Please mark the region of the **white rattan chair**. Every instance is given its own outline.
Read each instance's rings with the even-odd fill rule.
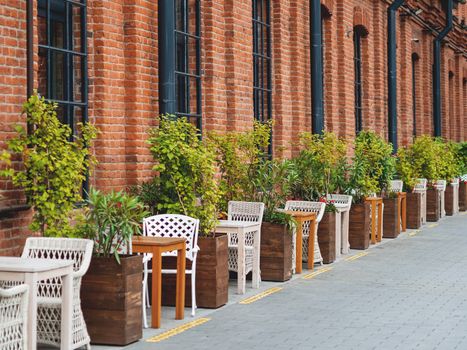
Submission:
[[[426,199],[427,181],[428,180],[424,178],[420,178],[415,186],[414,191],[414,193],[421,193],[421,207],[422,205],[421,216],[422,224],[426,223],[427,222],[426,213],[426,208],[427,204]]]
[[[446,214],[445,209],[445,194],[447,183],[447,181],[445,180],[437,180],[435,183],[435,187],[439,190],[441,191],[440,200],[440,218],[445,217]]]
[[[191,269],[186,269],[185,273],[191,275],[192,314],[194,317],[196,308],[196,267],[197,253],[199,249],[197,242],[199,225],[199,220],[185,215],[169,214],[162,214],[149,217],[143,220],[143,235],[151,237],[173,237],[186,239],[186,258],[192,262]],[[144,254],[143,259],[144,274],[143,275],[143,317],[144,327],[148,328],[146,309],[149,305],[148,290],[148,274],[153,272],[148,267],[148,263],[152,258],[152,254]],[[176,274],[176,269],[163,269],[162,274]],[[177,251],[164,253],[163,256],[177,256]]]
[[[264,210],[264,203],[260,202],[229,201],[228,206],[228,220],[235,221],[262,223]],[[245,275],[253,270],[254,258],[254,253],[259,255],[259,251],[261,236],[261,232],[247,232],[245,235]],[[236,234],[228,234],[229,246],[228,267],[230,271],[238,272],[238,238]],[[258,251],[255,252],[255,246]]]
[[[88,269],[92,255],[94,242],[86,239],[29,237],[27,240],[22,255],[23,258],[34,258],[64,260],[74,260],[73,288],[72,341],[72,350],[85,346],[90,349],[90,340],[81,308],[80,291],[82,277]],[[38,283],[37,338],[38,336],[38,343],[60,347],[61,317],[61,277],[48,280]]]
[[[287,201],[285,205],[285,210],[296,211],[309,212],[313,212],[317,214],[316,220],[315,231],[314,235],[315,237],[315,241],[314,248],[315,246],[314,257],[314,263],[318,263],[323,264],[323,260],[319,246],[318,241],[317,233],[319,224],[324,214],[326,204],[322,202],[300,201]],[[303,261],[308,261],[308,243],[310,226],[310,222],[305,222],[302,229],[302,239],[303,243],[302,247],[303,251],[302,256]],[[295,262],[296,258],[295,253],[295,243],[296,239],[294,232],[293,249],[293,266],[295,266]]]
[[[326,198],[329,201],[333,201],[337,209],[342,210],[341,224],[340,251],[337,251],[340,247],[337,247],[336,252],[336,258],[341,254],[348,254],[350,249],[349,238],[349,218],[352,201],[353,197],[349,195],[341,194],[328,194]]]
[[[396,192],[396,193],[404,191],[403,190],[403,181],[401,180],[393,180],[390,182],[389,191],[392,192]]]
[[[27,349],[27,330],[28,300],[29,286],[22,284],[6,289],[0,289],[0,350],[20,350]]]

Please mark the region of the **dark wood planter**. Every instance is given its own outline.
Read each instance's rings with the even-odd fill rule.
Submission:
[[[370,241],[370,212],[371,208],[369,203],[361,203],[359,204],[353,204],[350,210],[349,217],[349,241],[351,249],[368,249]]]
[[[383,201],[384,205],[383,220],[383,238],[397,238],[400,233],[400,215],[399,200],[396,196],[396,198],[384,198]]]
[[[88,272],[83,276],[81,291],[81,304],[88,331],[93,344],[102,344],[123,346],[142,339],[142,256],[122,256],[120,265],[112,258],[93,257]]]
[[[453,186],[450,184],[449,183],[446,187],[445,196],[445,207],[446,215],[451,216],[455,215],[454,214],[454,186]]]
[[[466,182],[460,181],[459,190],[459,207],[460,211],[467,211],[467,184]]]
[[[217,235],[214,237],[198,237],[198,244],[200,250],[197,257],[196,276],[196,303],[198,307],[216,309],[226,304],[228,300],[228,285],[229,281],[228,262],[228,239],[227,235]],[[176,274],[163,274],[162,279],[162,304],[168,306],[174,306],[176,293]],[[192,298],[191,295],[191,275],[186,275],[185,306],[191,307]],[[163,269],[176,269],[176,257],[163,257]],[[191,261],[187,260],[187,268],[191,269]]]
[[[321,221],[318,226],[318,241],[321,253],[323,259],[323,263],[328,264],[334,262],[336,258],[336,239],[336,213],[329,212],[325,212],[323,217]]]
[[[426,195],[427,197],[427,221],[432,222],[437,222],[440,218],[440,199],[441,191],[440,191],[436,189],[427,189]]]
[[[422,193],[407,193],[407,228],[412,229],[416,229],[420,228],[422,224],[421,220],[422,220]]]
[[[261,279],[267,281],[277,281],[281,282],[289,280],[292,275],[292,234],[290,233],[285,225],[263,222],[261,230],[260,266],[261,272]]]

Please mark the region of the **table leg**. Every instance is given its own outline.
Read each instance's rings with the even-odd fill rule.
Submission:
[[[316,222],[314,218],[310,223],[310,228],[308,242],[308,258],[307,265],[309,270],[313,270],[314,268],[314,258],[315,242],[316,226]]]
[[[296,238],[296,254],[295,269],[297,274],[302,273],[303,245],[303,224],[304,224],[302,220],[298,218],[296,218],[297,223]],[[310,226],[310,230],[311,232],[311,228]]]
[[[402,231],[405,232],[406,232],[407,228],[407,199],[408,198],[404,197],[402,199]]]
[[[260,267],[260,253],[261,231],[261,227],[259,224],[257,232],[255,230],[254,237],[254,243],[253,241],[254,247],[253,263],[252,280],[252,288],[256,288],[255,289],[259,288],[261,280]]]
[[[29,285],[28,310],[27,333],[28,337],[27,341],[28,345],[27,349],[36,349],[37,337],[37,277],[37,273],[25,274],[25,284]]]
[[[372,244],[376,244],[376,214],[377,216],[376,209],[376,203],[375,201],[371,201],[371,219],[372,217],[371,226],[371,242]]]
[[[161,278],[161,272],[162,260],[161,253],[160,249],[156,248],[153,250],[152,267],[152,295],[151,320],[152,328],[160,328],[161,322]]]
[[[342,242],[342,254],[348,254],[349,252],[349,237],[348,239],[349,231],[349,209],[348,209],[344,212],[343,223]]]
[[[237,232],[238,244],[238,260],[237,277],[238,281],[237,292],[239,294],[244,294],[245,292],[246,277],[245,274],[245,233],[243,229],[239,228]]]
[[[377,241],[380,242],[382,241],[383,227],[383,209],[384,205],[383,203],[379,203],[378,208],[378,232]]]
[[[72,325],[73,303],[73,278],[71,273],[70,273],[62,277],[62,300],[61,323],[61,349],[72,349]]]
[[[335,228],[335,235],[336,233],[335,242],[335,257],[336,259],[340,257],[341,253],[342,245],[342,211],[337,211],[335,217],[336,217]]]
[[[184,318],[185,298],[185,285],[186,277],[185,279],[186,263],[186,249],[185,248],[177,250],[177,267],[176,290],[176,320],[180,320]]]

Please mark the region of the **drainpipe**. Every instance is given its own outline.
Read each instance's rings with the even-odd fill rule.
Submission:
[[[175,114],[176,110],[175,69],[176,71],[175,58],[175,8],[173,0],[158,0],[158,20],[159,24],[158,28],[159,48],[159,110],[160,114]]]
[[[323,78],[322,46],[321,10],[321,5],[320,0],[310,0],[311,22],[311,57],[312,64],[311,68],[312,82],[312,131],[316,134],[322,134],[324,129],[323,96]]]
[[[403,4],[405,0],[396,0],[388,7],[388,58],[387,56],[388,62],[388,140],[393,144],[393,152],[396,153],[398,148],[397,129],[397,84],[396,51],[396,14],[399,7]]]
[[[453,0],[447,0],[446,19],[446,25],[442,31],[438,35],[434,41],[434,52],[433,75],[433,112],[434,134],[435,137],[438,137],[442,135],[441,126],[441,68],[441,44],[443,40],[452,28],[453,24],[453,16],[452,12],[453,8]]]

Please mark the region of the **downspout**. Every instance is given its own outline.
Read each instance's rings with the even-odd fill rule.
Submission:
[[[446,19],[446,25],[442,31],[437,36],[434,41],[434,51],[433,74],[433,113],[434,135],[436,137],[442,136],[441,125],[441,65],[441,45],[442,41],[450,31],[453,25],[453,16],[452,12],[453,8],[453,0],[447,0]]]
[[[316,134],[322,134],[324,127],[323,89],[323,79],[322,44],[321,10],[321,4],[320,0],[310,0],[311,22],[311,60],[312,64],[311,68],[312,82],[312,131]]]
[[[159,24],[158,28],[159,48],[159,114],[175,114],[176,110],[176,95],[175,72],[176,68],[175,57],[175,6],[173,0],[158,0],[158,20]]]
[[[403,4],[405,0],[396,0],[388,7],[388,58],[387,56],[388,62],[388,140],[393,146],[393,152],[396,153],[398,148],[397,129],[397,84],[396,39],[396,14],[399,7]]]

